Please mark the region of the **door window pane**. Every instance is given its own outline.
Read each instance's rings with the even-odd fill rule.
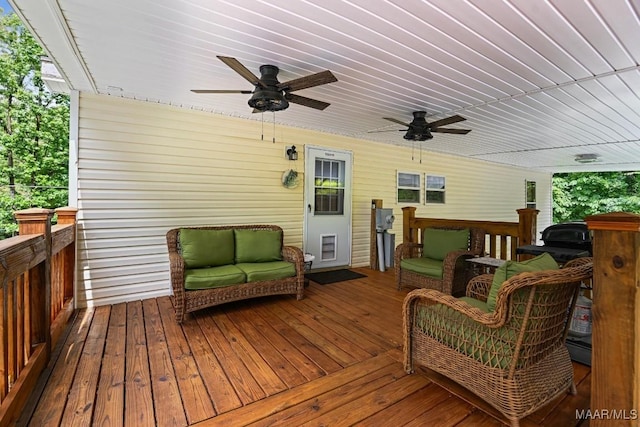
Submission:
[[[315,164],[314,190],[315,202],[314,214],[318,215],[342,215],[344,212],[344,161],[331,160],[325,159],[316,159]]]

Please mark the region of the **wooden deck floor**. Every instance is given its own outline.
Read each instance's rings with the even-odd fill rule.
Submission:
[[[401,303],[407,291],[395,291],[392,272],[383,273],[363,268],[354,270],[367,274],[366,278],[320,286],[312,281],[302,302],[288,296],[257,299],[205,310],[193,315],[180,327],[174,320],[170,299],[166,297],[79,311],[64,342],[57,348],[60,357],[52,363],[44,391],[22,417],[19,424],[34,426],[169,426],[358,425],[500,426],[501,422],[433,382],[424,371],[408,376],[402,369]],[[523,421],[522,426],[577,426],[576,409],[587,409],[589,401],[590,369],[575,363],[579,395],[564,397]],[[477,404],[471,396],[463,396]]]

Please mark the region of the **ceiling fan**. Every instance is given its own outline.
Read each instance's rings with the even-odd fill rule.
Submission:
[[[431,132],[441,133],[460,134],[464,135],[472,131],[468,129],[459,129],[445,128],[439,127],[451,124],[466,120],[466,119],[458,115],[431,122],[426,122],[426,111],[415,111],[413,114],[413,120],[410,124],[393,118],[384,117],[384,119],[407,127],[408,129],[399,131],[406,131],[404,139],[415,141],[425,141],[433,138]]]
[[[272,65],[261,65],[260,70],[261,76],[259,78],[236,59],[231,57],[216,56],[223,62],[256,87],[253,91],[245,90],[219,90],[197,89],[191,91],[197,93],[232,93],[253,94],[248,102],[250,107],[254,108],[254,112],[279,111],[288,108],[290,102],[320,110],[327,108],[330,104],[325,102],[290,93],[302,89],[309,88],[338,81],[336,77],[328,70],[280,83],[277,78],[279,67]]]

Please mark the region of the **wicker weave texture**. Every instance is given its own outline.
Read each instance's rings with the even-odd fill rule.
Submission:
[[[303,299],[304,289],[304,257],[302,251],[296,247],[282,245],[282,260],[294,263],[296,270],[296,276],[278,280],[260,281],[209,289],[197,290],[184,290],[184,273],[185,269],[184,262],[179,249],[179,233],[181,228],[176,228],[168,231],[166,236],[169,255],[170,271],[173,294],[173,300],[177,323],[182,323],[186,313],[221,304],[255,297],[284,294],[295,294],[298,300]],[[191,229],[210,230],[239,229],[281,231],[281,227],[274,225],[228,225],[226,226],[215,226],[181,227]]]
[[[487,313],[453,297],[434,290],[421,289],[410,292],[405,299],[403,311],[405,330],[405,370],[412,372],[416,364],[427,367],[448,377],[473,392],[507,417],[515,427],[520,419],[530,414],[568,390],[575,391],[572,365],[565,341],[570,319],[581,284],[592,278],[592,258],[582,258],[568,263],[563,269],[520,274],[509,279],[502,286],[497,298],[497,306],[494,312]],[[468,295],[475,296],[483,290],[488,291],[493,275],[476,276],[469,284]]]
[[[401,260],[408,258],[422,257],[423,246],[430,242],[414,243],[403,243],[397,246],[394,255],[395,278],[398,291],[403,286],[422,288],[435,289],[448,294],[459,296],[464,294],[467,276],[466,272],[468,267],[466,259],[481,255],[484,251],[485,235],[484,229],[470,228],[468,249],[464,251],[456,251],[448,253],[443,262],[443,275],[442,279],[431,277],[406,270],[401,267]],[[440,229],[459,230],[463,228],[446,227]]]

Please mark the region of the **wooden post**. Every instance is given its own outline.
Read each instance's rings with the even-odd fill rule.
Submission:
[[[51,221],[54,211],[49,209],[32,208],[15,212],[14,215],[18,223],[20,235],[40,234],[44,236],[46,256],[45,261],[29,271],[27,278],[29,290],[32,296],[31,303],[32,337],[30,337],[32,344],[45,343],[46,358],[48,361],[51,348],[50,323],[51,297],[50,281],[51,265]]]
[[[523,208],[517,210],[519,217],[519,239],[518,246],[535,244],[537,237],[537,217],[539,210],[531,208]]]
[[[377,243],[376,220],[376,209],[383,208],[383,203],[382,199],[372,199],[371,206],[371,213],[370,236],[370,268],[376,270],[378,269],[378,256]]]
[[[76,248],[77,237],[75,223],[76,225],[78,208],[68,207],[62,207],[55,210],[58,218],[58,224],[61,225],[74,224],[74,244],[66,247],[63,251],[63,271],[64,295],[64,299],[70,298],[74,297],[75,279],[75,270]]]
[[[640,215],[628,213],[611,213],[586,217],[588,228],[593,231],[593,249],[594,263],[592,316],[593,322],[592,351],[591,395],[590,410],[592,415],[597,412],[600,417],[592,416],[589,422],[592,427],[605,426],[638,426],[640,417],[640,221]],[[604,411],[608,411],[604,417]]]
[[[417,230],[411,228],[411,224],[415,218],[416,207],[411,206],[407,206],[402,208],[403,214],[403,243],[413,242],[414,243],[418,242]]]

